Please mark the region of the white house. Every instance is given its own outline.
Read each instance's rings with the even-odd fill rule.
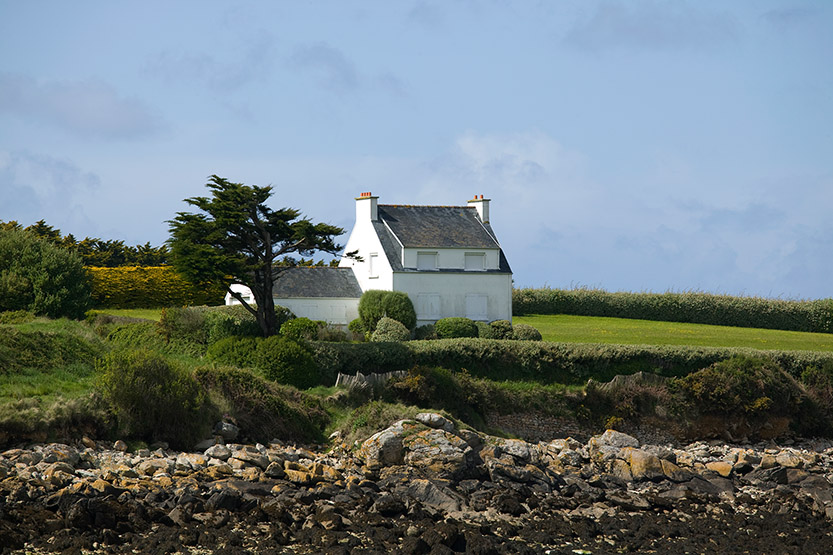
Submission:
[[[417,312],[417,325],[423,325],[445,317],[462,316],[481,321],[511,320],[512,272],[489,221],[489,200],[480,195],[463,206],[381,205],[372,193],[363,193],[356,200],[356,222],[345,247],[345,252],[357,251],[359,259],[343,256],[337,268],[292,268],[277,280],[275,287],[275,303],[293,309],[294,314],[344,325],[357,316],[358,301],[362,292],[371,289],[404,291],[411,299]],[[227,294],[226,304],[237,302]]]

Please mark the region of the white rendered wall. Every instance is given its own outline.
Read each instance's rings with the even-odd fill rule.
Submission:
[[[243,285],[238,284],[234,284],[230,286],[232,290],[241,294],[246,300],[250,304],[254,304],[254,298],[250,289]],[[237,305],[241,303],[229,293],[226,293],[225,298],[225,305]]]
[[[298,317],[304,317],[314,320],[322,320],[332,324],[344,326],[354,319],[358,317],[358,305],[359,299],[351,298],[275,298],[275,304],[289,309]]]
[[[458,269],[463,270],[465,267],[465,254],[483,253],[484,257],[484,269],[499,269],[499,249],[493,249],[437,248],[405,248],[403,255],[403,267],[416,269],[418,254],[421,253],[437,252],[437,267],[441,269]]]
[[[417,310],[417,325],[431,323],[440,318],[449,317],[467,317],[467,310],[477,305],[482,295],[486,298],[486,313],[477,318],[486,321],[503,319],[511,321],[512,315],[512,276],[508,274],[489,274],[474,272],[451,273],[447,272],[421,272],[419,273],[398,273],[394,275],[394,289],[408,294]],[[420,296],[438,295],[439,304],[434,318],[425,318],[426,314],[420,314],[420,307],[427,297],[423,297],[422,302]]]

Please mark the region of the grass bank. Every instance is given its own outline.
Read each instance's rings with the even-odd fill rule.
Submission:
[[[752,328],[747,328],[603,317],[564,315],[531,315],[514,317],[512,322],[532,325],[540,331],[545,341],[573,343],[595,343],[637,345],[671,345],[705,347],[748,348],[761,350],[810,351],[833,352],[833,335],[829,334]]]

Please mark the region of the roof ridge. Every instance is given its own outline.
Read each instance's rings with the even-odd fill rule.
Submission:
[[[402,204],[379,204],[378,207],[386,207],[409,208],[457,208],[476,209],[470,206],[456,205],[424,205]]]

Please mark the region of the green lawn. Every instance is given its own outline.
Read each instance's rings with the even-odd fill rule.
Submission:
[[[148,319],[149,320],[160,321],[162,308],[148,309],[99,309],[96,311],[116,316]]]
[[[813,333],[681,323],[600,317],[591,317],[567,315],[532,315],[513,318],[513,323],[522,323],[534,326],[542,333],[544,340],[558,342],[633,344],[680,345],[722,347],[744,347],[766,350],[792,350],[833,351],[833,334]]]

